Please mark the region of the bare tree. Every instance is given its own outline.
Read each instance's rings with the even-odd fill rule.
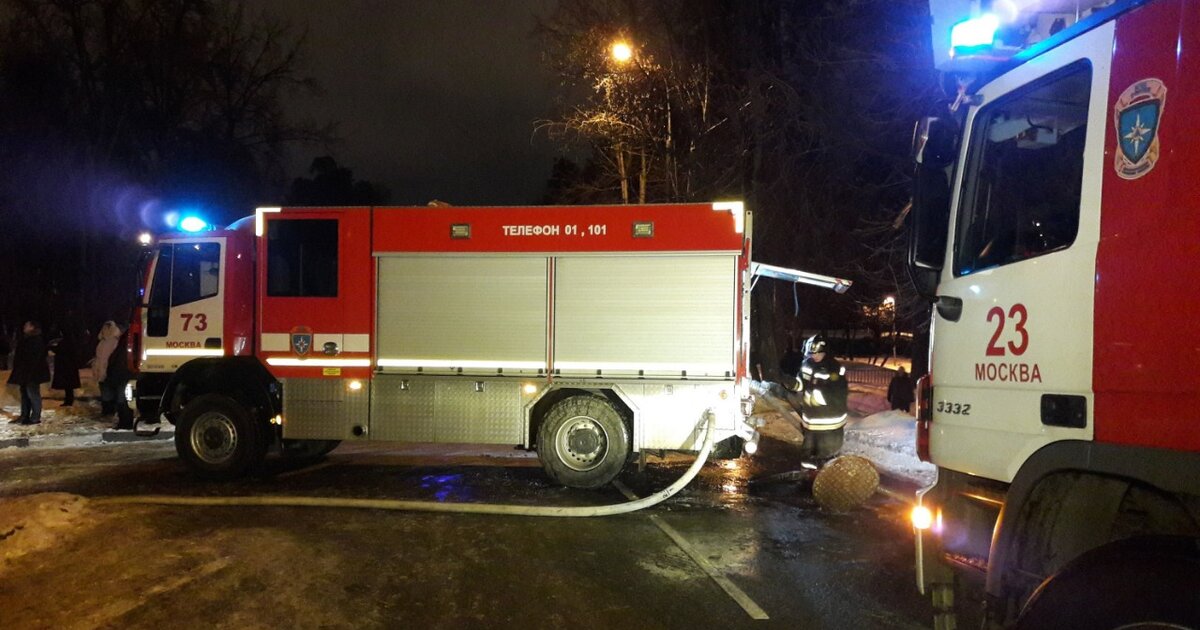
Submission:
[[[240,3],[229,0],[0,0],[0,166],[7,175],[0,183],[0,202],[13,210],[1,218],[0,256],[23,264],[3,264],[4,269],[23,273],[4,279],[7,287],[27,287],[28,300],[37,302],[46,289],[76,296],[84,312],[115,316],[116,292],[129,290],[127,244],[136,230],[160,226],[153,220],[173,203],[205,204],[214,216],[230,219],[282,184],[281,151],[295,141],[320,141],[328,137],[328,128],[288,120],[282,107],[287,97],[316,93],[316,85],[303,73],[304,34],[265,15],[249,15]],[[114,275],[123,280],[116,290]]]
[[[591,151],[589,162],[571,181],[593,194],[574,197],[597,201],[657,201],[741,198],[755,211],[756,259],[864,280],[864,303],[898,291],[901,267],[880,253],[892,250],[895,233],[872,232],[871,225],[898,212],[908,197],[908,147],[912,122],[936,92],[927,44],[928,9],[925,0],[849,0],[833,4],[799,0],[664,0],[659,2],[560,0],[557,10],[540,27],[548,62],[563,80],[563,116],[540,124],[559,138],[578,141]],[[757,355],[768,370],[774,365],[775,345],[789,327],[839,328],[859,315],[858,305],[848,298],[806,289],[797,294],[802,319],[794,318],[793,295],[757,289],[754,308]],[[613,40],[627,40],[636,53],[629,64],[617,64],[606,54]]]

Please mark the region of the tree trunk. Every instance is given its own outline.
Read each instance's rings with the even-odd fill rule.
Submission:
[[[629,197],[628,176],[624,150],[622,146],[618,144],[617,149],[617,157],[622,203],[629,204]]]
[[[639,194],[638,196],[639,204],[646,204],[646,192],[648,172],[648,163],[646,154],[644,152],[640,154],[641,170],[639,180]]]

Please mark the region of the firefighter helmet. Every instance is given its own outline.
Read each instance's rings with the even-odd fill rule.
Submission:
[[[827,345],[825,337],[821,334],[816,334],[809,338],[805,343],[805,354],[809,356],[813,355],[813,354],[826,352],[826,347]]]

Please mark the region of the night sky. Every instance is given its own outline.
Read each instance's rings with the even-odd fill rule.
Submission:
[[[552,77],[542,68],[534,37],[535,14],[546,14],[554,0],[256,0],[249,4],[309,30],[307,67],[325,90],[324,96],[297,103],[290,110],[296,117],[337,122],[340,141],[332,152],[340,164],[353,170],[356,178],[384,184],[390,189],[392,204],[423,204],[434,198],[457,205],[536,203],[541,197],[557,147],[542,135],[534,136],[534,121],[553,115]],[[301,176],[321,149],[293,149],[288,172]]]

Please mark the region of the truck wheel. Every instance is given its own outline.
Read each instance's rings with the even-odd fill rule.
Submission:
[[[619,413],[606,398],[594,395],[579,395],[567,398],[555,404],[544,418],[539,431],[537,448],[540,460],[547,474],[558,483],[573,488],[595,488],[609,483],[624,467],[629,455],[629,432]]]
[[[265,428],[251,417],[241,405],[229,397],[218,394],[205,394],[189,402],[181,411],[175,437],[176,450],[180,457],[196,476],[210,480],[227,480],[239,477],[264,460],[268,444]]]
[[[1181,537],[1156,539],[1127,539],[1084,554],[1041,585],[1028,600],[1017,622],[1017,630],[1040,628],[1078,629],[1089,628],[1147,628],[1200,629],[1200,550],[1195,539]]]

